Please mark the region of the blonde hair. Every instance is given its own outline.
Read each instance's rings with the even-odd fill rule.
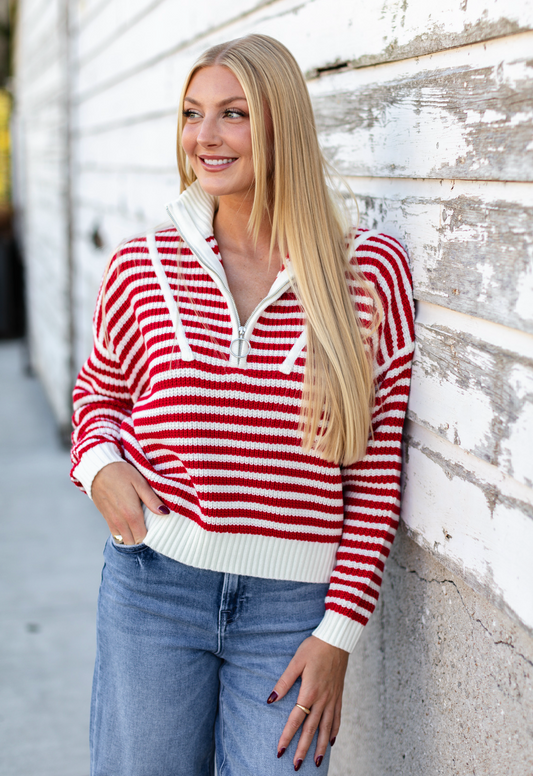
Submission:
[[[284,257],[288,254],[294,289],[305,313],[307,329],[307,353],[300,424],[305,451],[314,450],[326,460],[346,465],[365,456],[370,431],[374,391],[371,337],[378,323],[381,308],[376,292],[348,261],[346,223],[327,186],[328,168],[319,146],[311,101],[303,74],[291,53],[279,42],[269,36],[254,34],[209,48],[195,63],[183,85],[178,116],[178,165],[183,191],[197,179],[181,144],[185,96],[192,78],[200,69],[215,65],[225,66],[234,74],[242,86],[249,107],[255,180],[253,205],[249,223],[250,233],[256,241],[266,212],[272,226],[271,253],[277,246]],[[354,277],[372,309],[374,326],[362,327],[347,281]],[[265,105],[271,116],[272,132],[268,139],[264,117]]]

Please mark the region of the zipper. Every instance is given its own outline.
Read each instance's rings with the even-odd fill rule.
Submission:
[[[226,300],[234,332],[229,348],[230,356],[230,363],[232,359],[236,360],[236,366],[242,366],[241,361],[246,358],[251,348],[251,344],[246,338],[246,327],[241,324],[235,301],[229,289],[225,284],[220,276],[202,261],[202,258],[194,251],[195,256],[204,269],[210,276],[217,286]]]
[[[237,338],[232,339],[229,349],[231,355],[239,361],[247,356],[251,348],[251,344],[245,337],[246,331],[244,326],[239,325]]]
[[[278,287],[276,291],[263,299],[249,317],[244,326],[241,323],[235,301],[228,287],[218,273],[204,260],[202,255],[206,248],[205,238],[201,236],[184,205],[182,203],[178,218],[170,205],[166,208],[178,231],[196,258],[218,287],[227,302],[234,333],[233,337],[230,343],[230,365],[241,367],[245,365],[247,356],[251,349],[251,345],[248,338],[260,315],[269,304],[283,293],[290,285],[290,279]]]
[[[243,366],[249,353],[252,348],[248,338],[261,314],[271,302],[281,295],[290,285],[289,279],[274,292],[265,297],[256,307],[243,326],[241,323],[236,304],[231,292],[222,279],[216,272],[206,265],[197,252],[193,251],[195,256],[204,269],[211,277],[227,301],[230,315],[236,336],[232,338],[229,349],[231,358],[236,360],[236,366]]]
[[[288,279],[284,284],[277,289],[274,293],[270,294],[261,301],[250,315],[244,326],[240,322],[235,303],[230,291],[225,287],[228,294],[233,304],[238,324],[238,336],[231,341],[230,346],[230,354],[238,360],[237,366],[241,366],[241,359],[245,360],[251,349],[251,345],[248,338],[251,334],[256,323],[262,312],[268,307],[270,303],[281,295],[291,283]]]

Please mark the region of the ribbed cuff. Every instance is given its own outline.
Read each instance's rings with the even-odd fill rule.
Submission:
[[[330,644],[351,653],[355,648],[358,641],[364,629],[363,625],[343,615],[328,609],[318,627],[313,631],[313,635]]]
[[[84,453],[80,462],[73,472],[74,476],[82,485],[87,494],[91,499],[91,490],[93,481],[100,470],[110,463],[124,461],[116,445],[110,442],[105,442],[89,449],[88,451]]]

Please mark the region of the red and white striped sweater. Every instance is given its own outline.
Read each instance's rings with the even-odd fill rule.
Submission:
[[[410,274],[405,251],[395,239],[362,230],[352,236],[352,250],[362,272],[380,293],[385,317],[375,337],[376,406],[373,415],[373,435],[363,460],[343,468],[302,450],[298,424],[305,356],[305,329],[301,309],[291,288],[287,270],[281,271],[265,300],[242,327],[227,284],[212,229],[214,202],[196,183],[167,208],[174,226],[126,243],[113,258],[97,303],[94,350],[80,373],[74,392],[73,481],[89,493],[95,474],[108,463],[125,459],[135,465],[173,514],[166,518],[145,510],[148,545],[159,552],[195,567],[268,578],[330,583],[324,619],[314,633],[323,640],[351,652],[377,601],[384,567],[399,520],[402,427],[406,413],[414,335]],[[351,286],[363,322],[370,320],[365,298]]]

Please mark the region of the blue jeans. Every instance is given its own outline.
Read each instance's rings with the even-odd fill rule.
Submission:
[[[98,604],[98,639],[91,714],[91,776],[213,776],[217,768],[217,776],[282,776],[294,772],[293,762],[298,734],[282,757],[277,759],[277,743],[290,712],[298,698],[299,680],[284,699],[268,706],[266,700],[301,642],[310,635],[323,616],[327,585],[273,580],[201,570],[175,561],[143,545],[116,545],[110,538],[104,550],[105,562]],[[328,773],[329,748],[318,772],[314,762],[316,736],[299,774]]]

